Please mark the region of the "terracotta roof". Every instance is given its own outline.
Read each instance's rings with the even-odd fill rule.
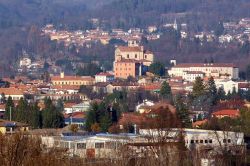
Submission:
[[[72,103],[66,102],[68,103],[64,103],[64,108],[70,108],[78,103]]]
[[[4,93],[6,95],[23,95],[23,92],[20,90],[16,88],[0,88],[0,94]]]
[[[213,112],[212,115],[217,116],[225,116],[236,117],[240,115],[239,110],[227,109],[223,110],[222,110],[215,112]]]
[[[141,47],[138,46],[134,47],[122,46],[118,46],[120,47],[116,48],[123,52],[141,52],[142,50],[141,51]]]
[[[55,81],[63,81],[61,80],[67,81],[65,80],[69,81],[74,80],[89,81],[94,81],[94,78],[90,76],[65,76],[62,78],[59,76],[54,76],[50,78],[52,79],[50,80]]]
[[[148,84],[141,87],[145,90],[151,91],[155,90],[159,90],[161,88],[161,84]]]
[[[240,88],[250,88],[250,83],[246,83],[248,82],[244,83],[239,83],[238,86]]]
[[[80,88],[80,86],[78,85],[54,85],[50,88],[61,90],[79,90]]]
[[[73,112],[72,117],[73,118],[85,118],[85,115],[87,115],[83,112]],[[64,118],[70,118],[71,116],[71,114],[64,114]]]
[[[196,67],[237,67],[232,63],[213,63],[209,64],[201,63],[181,63],[183,64],[178,64],[175,66],[172,67],[175,68],[181,68]]]
[[[126,124],[132,123],[133,124],[138,124],[136,125],[141,124],[147,119],[145,117],[139,114],[133,113],[123,113],[121,117],[121,118],[118,123],[123,125]]]
[[[209,120],[205,119],[203,120],[194,122],[192,125],[194,127],[198,127],[204,124]]]

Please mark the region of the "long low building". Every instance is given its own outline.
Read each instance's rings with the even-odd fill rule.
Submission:
[[[187,72],[189,73],[189,77],[192,78],[192,76],[196,76],[197,74],[197,72],[204,74],[205,77],[209,77],[213,76],[215,78],[219,78],[238,79],[239,77],[239,68],[234,65],[235,64],[229,63],[183,63],[181,64],[177,64],[171,68],[168,72],[168,73],[171,77],[180,76],[183,78],[186,76]],[[191,74],[194,73],[193,75]]]

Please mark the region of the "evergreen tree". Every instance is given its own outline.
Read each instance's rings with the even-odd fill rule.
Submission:
[[[177,116],[180,120],[182,124],[182,127],[190,127],[191,125],[190,119],[189,116],[188,109],[184,103],[183,99],[182,99],[181,95],[178,94],[176,97],[175,102],[176,112]]]
[[[164,64],[163,64],[159,62],[154,62],[156,63],[152,63],[149,67],[149,72],[150,72],[158,76],[164,76],[165,74],[165,68]]]
[[[102,116],[102,118],[100,120],[100,127],[102,132],[107,132],[110,126],[112,125],[112,121],[110,115],[107,113],[106,112],[104,116]]]
[[[218,98],[218,99],[223,100],[227,99],[226,98],[226,94],[223,87],[220,87],[218,90],[217,94]]]
[[[33,128],[41,128],[42,126],[42,117],[40,109],[37,104],[38,103],[34,103],[36,104],[30,105],[30,115],[31,113],[29,123]]]
[[[196,77],[196,79],[193,85],[193,90],[192,94],[194,97],[198,97],[204,95],[205,93],[205,87],[203,83],[203,79],[202,81],[201,77]]]
[[[232,98],[232,96],[231,91],[229,91],[226,96],[227,100],[233,99]]]
[[[92,130],[91,127],[93,124],[97,123],[97,118],[98,106],[98,102],[97,104],[96,102],[92,104],[90,110],[87,112],[86,121],[85,127],[87,131],[91,131]]]
[[[42,112],[42,120],[43,128],[62,128],[64,125],[64,119],[63,115],[53,104],[51,99],[45,99],[45,108]]]
[[[232,94],[232,98],[234,98],[235,99],[238,95],[236,91],[236,89],[237,88],[233,87]]]
[[[212,101],[212,104],[215,105],[216,105],[218,98],[217,94],[217,90],[213,77],[210,77],[208,83],[208,94]]]
[[[12,115],[15,108],[14,105],[14,103],[11,97],[9,96],[6,103],[5,108],[4,119],[9,120],[10,120],[10,112],[11,110]],[[13,121],[13,118],[12,119]]]
[[[165,99],[172,100],[172,94],[170,85],[165,81],[164,81],[161,86],[160,93],[161,96]]]
[[[28,121],[30,117],[26,115],[30,115],[29,114],[28,102],[24,99],[22,97],[19,101],[15,111],[13,115],[14,115],[15,120],[19,122],[28,123]]]

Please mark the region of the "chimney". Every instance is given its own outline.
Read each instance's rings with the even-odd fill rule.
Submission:
[[[60,74],[60,78],[64,78],[64,72],[61,72]]]

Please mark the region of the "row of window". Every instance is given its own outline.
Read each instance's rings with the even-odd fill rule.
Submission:
[[[204,144],[202,143],[208,144],[208,143],[212,144],[213,142],[213,140],[211,139],[207,140],[190,140],[191,145],[192,144],[196,143],[197,144]],[[231,139],[223,139],[223,143],[231,143]]]
[[[128,55],[127,53],[127,59],[131,58],[130,57],[129,53]],[[136,53],[134,57],[135,58],[137,58],[138,57]],[[144,55],[144,58],[147,59],[147,55]]]
[[[54,82],[55,85],[84,85],[88,83],[85,82]]]
[[[77,143],[77,149],[86,149],[86,143]],[[106,143],[106,148],[115,148],[116,147],[115,143],[109,142]],[[95,143],[95,148],[98,149],[104,148],[104,143]]]
[[[127,70],[125,71],[129,70],[130,72],[131,68],[126,68],[123,70]],[[116,72],[118,69],[119,68],[116,68]],[[122,68],[119,69],[122,70]]]

